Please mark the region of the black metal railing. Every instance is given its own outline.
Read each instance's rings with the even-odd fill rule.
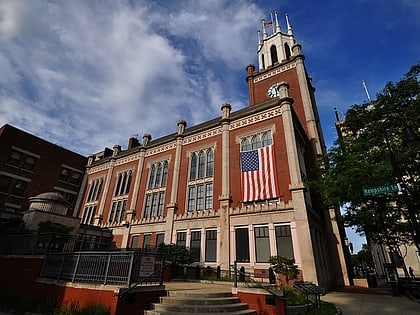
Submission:
[[[84,252],[62,253],[50,253],[46,255],[40,277],[48,279],[53,279],[62,281],[97,284],[127,286],[139,283],[146,284],[161,283],[163,278],[163,268],[164,256],[155,252],[139,251],[108,251],[106,252]]]

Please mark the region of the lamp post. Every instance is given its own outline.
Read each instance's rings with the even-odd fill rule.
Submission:
[[[387,125],[392,120],[397,120],[402,124],[403,128],[403,145],[410,147],[418,147],[420,143],[420,139],[413,129],[406,124],[403,120],[397,117],[390,117],[384,120],[384,133],[385,141],[394,176],[400,186],[401,192],[403,196],[406,206],[411,226],[411,232],[415,246],[416,246],[418,253],[420,253],[420,226],[415,213],[414,205],[408,192],[406,183],[403,176],[399,165],[397,161],[393,150],[390,144]]]

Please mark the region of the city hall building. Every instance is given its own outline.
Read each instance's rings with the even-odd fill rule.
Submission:
[[[275,13],[275,22],[263,23],[258,46],[258,70],[252,65],[248,65],[246,78],[249,95],[249,106],[232,113],[230,104],[222,104],[220,116],[195,126],[188,126],[186,121],[174,122],[174,133],[155,139],[146,133],[142,139],[131,138],[125,151],[118,144],[88,158],[85,186],[78,212],[82,224],[92,225],[112,230],[114,243],[120,248],[143,248],[161,243],[184,245],[190,249],[195,265],[226,270],[236,261],[250,273],[269,269],[269,257],[278,255],[295,259],[305,281],[311,281],[325,287],[348,284],[342,241],[344,236],[337,209],[328,209],[323,206],[317,193],[307,187],[307,182],[314,178],[319,161],[325,149],[312,83],[307,73],[300,45],[296,42],[287,18],[287,30],[283,33]]]

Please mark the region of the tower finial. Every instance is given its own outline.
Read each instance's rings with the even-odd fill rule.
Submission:
[[[266,33],[266,29],[267,23],[265,23],[265,19],[263,17],[262,22],[262,28],[263,36],[263,40],[267,38],[268,36],[267,31]]]
[[[286,19],[287,29],[288,35],[289,35],[293,36],[293,32],[292,27],[289,22],[288,14],[286,13],[285,15]]]
[[[260,48],[262,44],[260,31],[258,28],[257,32],[258,40],[258,50]]]
[[[281,28],[279,23],[278,20],[278,16],[277,11],[274,11],[275,23],[276,33],[279,32],[281,32]]]

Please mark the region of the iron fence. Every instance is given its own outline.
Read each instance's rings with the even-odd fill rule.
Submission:
[[[111,251],[109,252],[86,252],[64,253],[51,253],[46,255],[41,273],[41,278],[53,279],[71,282],[77,282],[98,284],[126,286],[145,284],[162,283],[164,256],[155,252],[147,251]]]
[[[54,233],[49,233],[45,234],[12,235],[0,235],[0,255],[43,255],[49,253],[59,253],[79,251],[107,250],[111,250],[111,239],[108,237],[89,235],[81,234],[77,236],[66,235]]]

